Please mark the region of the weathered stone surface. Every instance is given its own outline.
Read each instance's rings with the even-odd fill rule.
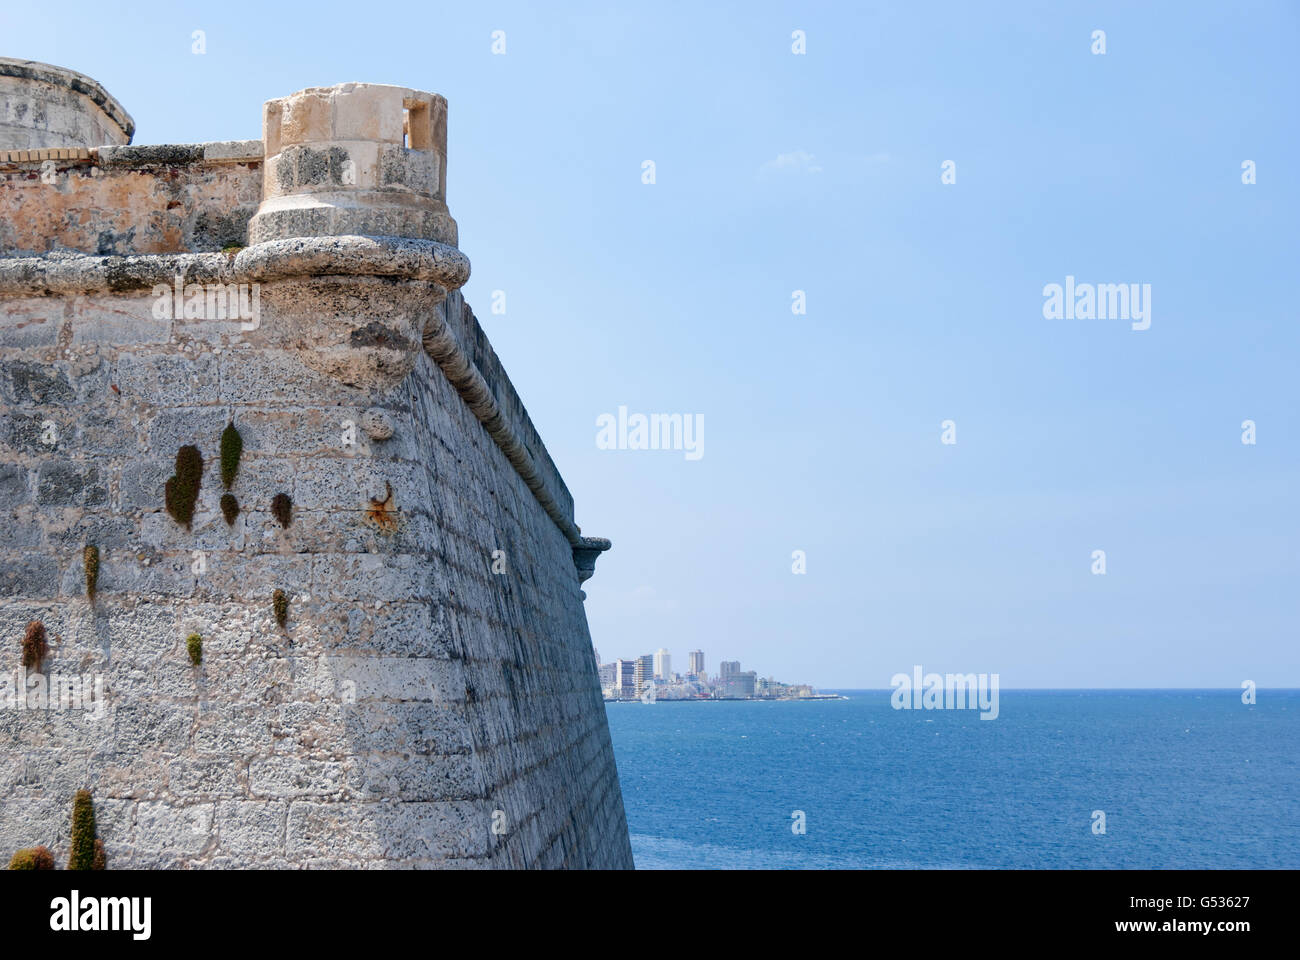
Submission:
[[[267,104],[264,185],[260,142],[102,149],[41,184],[38,164],[0,165],[0,511],[0,677],[17,669],[25,624],[39,618],[48,630],[47,675],[102,685],[103,698],[30,709],[0,702],[0,856],[39,842],[65,856],[72,792],[91,788],[110,866],[152,868],[631,867],[623,809],[579,586],[608,542],[578,534],[571,497],[483,332],[456,290],[470,275],[445,206],[445,100],[419,91],[356,84],[313,90]],[[257,317],[186,315],[157,308],[179,273],[181,286],[257,285]],[[193,444],[204,463],[188,526],[166,509],[178,450]],[[243,440],[231,489],[221,479],[221,432],[232,422]],[[87,597],[85,546],[98,547],[97,596]],[[275,238],[247,244],[252,210]],[[185,638],[202,636],[202,662],[191,663]],[[231,523],[221,511],[224,494],[239,501]],[[492,572],[495,549],[506,551],[505,573]],[[276,621],[275,591],[285,598],[284,626]]]
[[[395,86],[350,83],[328,88],[311,88],[265,104],[263,140],[267,156],[264,199],[248,229],[252,244],[281,238],[332,235],[389,236],[431,239],[455,245],[458,231],[446,208],[446,101],[439,96]]]
[[[117,101],[99,84],[87,76],[68,69],[31,61],[0,57],[0,151],[56,147],[85,147],[129,143],[134,131],[134,122]]]
[[[120,255],[215,251],[247,245],[247,226],[261,199],[262,158],[209,155],[208,151],[218,143],[160,148],[144,147],[101,148],[93,160],[61,160],[0,164],[0,251],[36,255],[57,250],[74,250],[93,255]]]

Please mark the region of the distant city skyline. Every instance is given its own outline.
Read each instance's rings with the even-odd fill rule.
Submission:
[[[734,700],[757,699],[841,699],[832,694],[821,693],[814,685],[803,682],[791,682],[771,676],[762,676],[755,670],[743,670],[739,660],[721,660],[717,676],[709,676],[704,668],[704,650],[690,651],[688,670],[684,673],[671,670],[671,651],[661,646],[653,655],[646,654],[603,662],[598,649],[593,647],[602,693],[606,700],[623,701],[639,699],[652,703],[658,699],[673,700],[726,699]]]

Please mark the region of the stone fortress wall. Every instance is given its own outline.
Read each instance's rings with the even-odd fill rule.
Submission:
[[[446,205],[446,101],[421,91],[362,83],[310,89],[266,104],[263,141],[130,147],[131,119],[94,82],[63,70],[86,115],[119,118],[119,138],[76,145],[34,126],[23,137],[9,132],[35,116],[16,107],[60,68],[0,59],[0,520],[0,856],[41,843],[66,859],[72,794],[90,788],[109,867],[631,867],[630,845],[580,587],[609,541],[581,536],[569,493],[459,288],[470,273]],[[31,621],[43,624],[49,646],[37,670],[52,683],[84,677],[85,703],[41,708],[40,681],[22,675],[23,638]],[[187,445],[201,452],[201,480],[187,528],[183,509]],[[223,431],[232,423],[243,441],[234,478],[223,484]],[[199,663],[191,662],[190,635],[201,637]],[[223,309],[223,295],[250,311]]]

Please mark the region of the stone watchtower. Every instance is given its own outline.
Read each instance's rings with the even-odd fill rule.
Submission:
[[[290,237],[334,235],[394,236],[436,240],[455,247],[458,233],[446,206],[446,100],[440,96],[402,88],[372,84],[345,84],[330,88],[311,88],[264,105],[263,135],[267,160],[263,200],[249,228],[250,243]]]
[[[132,147],[133,121],[96,82],[57,67],[0,59],[0,535],[0,856],[40,844],[66,859],[73,793],[90,789],[109,867],[368,866],[631,867],[623,807],[580,590],[609,541],[580,535],[570,495],[490,344],[458,290],[470,275],[446,201],[446,100],[420,91],[368,83],[309,89],[265,104],[262,140]]]

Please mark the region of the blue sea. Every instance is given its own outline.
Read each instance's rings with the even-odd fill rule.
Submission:
[[[1259,690],[1256,705],[1243,705],[1240,691],[1001,691],[999,718],[985,721],[973,710],[894,710],[887,691],[841,691],[848,700],[800,702],[743,701],[612,703],[606,705],[637,868],[704,868],[1300,868],[1300,691]],[[803,811],[807,833],[794,833],[794,811]],[[1105,834],[1094,833],[1094,810],[1105,814]]]

